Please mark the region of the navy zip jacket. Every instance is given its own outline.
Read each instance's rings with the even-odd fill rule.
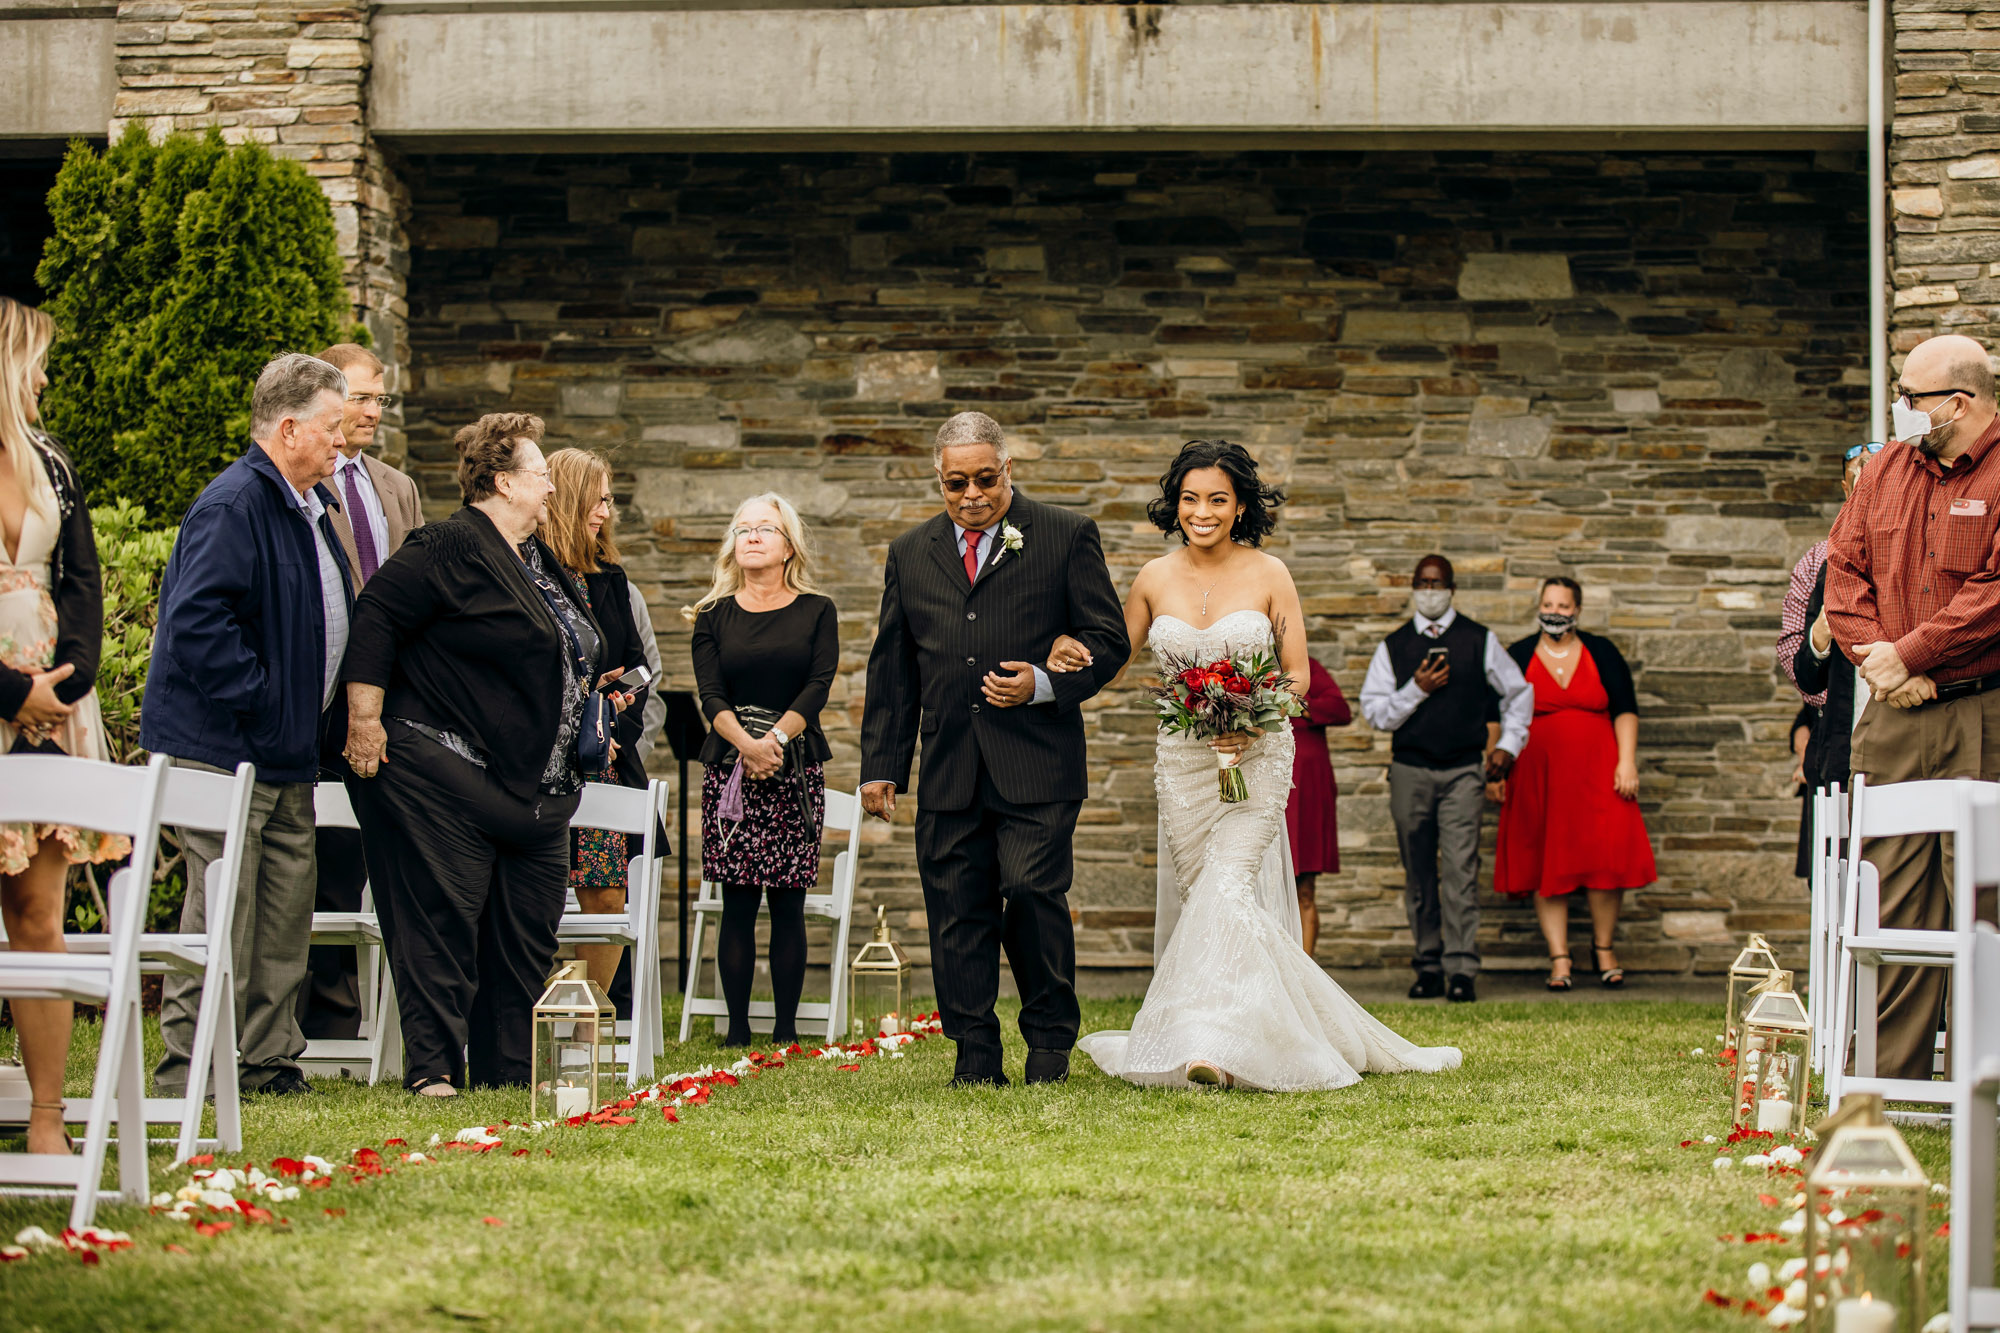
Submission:
[[[183,519],[162,583],[158,619],[141,716],[141,744],[146,750],[232,769],[245,759],[255,764],[260,782],[307,782],[318,777],[323,740],[344,743],[345,691],[336,686],[332,707],[322,717],[326,630],[317,549],[292,488],[262,448],[254,443],[207,486]],[[330,519],[321,516],[320,529],[333,551],[351,616],[354,594]],[[329,487],[315,487],[329,511],[339,505]]]

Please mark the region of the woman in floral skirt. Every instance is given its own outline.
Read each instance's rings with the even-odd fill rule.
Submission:
[[[839,662],[837,612],[831,600],[816,591],[808,534],[789,500],[768,492],[741,505],[718,552],[712,587],[684,616],[694,624],[691,651],[701,705],[713,728],[699,757],[706,767],[702,793],[702,877],[723,887],[724,917],[718,939],[718,969],[729,1015],[726,1045],[750,1043],[749,1006],[759,903],[770,901],[770,970],[776,1013],[773,1042],[796,1041],[796,1013],[806,962],[804,899],[817,882],[825,804],[822,766],[830,752],[818,721]]]

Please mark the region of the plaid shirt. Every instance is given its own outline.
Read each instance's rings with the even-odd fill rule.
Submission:
[[[1929,674],[1939,685],[2000,672],[2000,546],[1996,546],[1996,528],[2000,528],[2000,461],[1993,457],[2000,432],[1999,419],[1947,469],[1905,443],[1893,442],[1865,465],[1855,492],[1838,517],[1829,540],[1827,614],[1836,645],[1858,665],[1856,646],[1888,640],[1912,674]]]
[[[1777,640],[1776,652],[1778,663],[1786,676],[1797,687],[1795,668],[1796,654],[1808,630],[1807,612],[1821,568],[1826,564],[1828,543],[1824,539],[1808,549],[1795,566],[1781,608],[1780,633]],[[1828,693],[1823,689],[1815,694],[1803,695],[1804,702],[1815,707],[1824,707]]]

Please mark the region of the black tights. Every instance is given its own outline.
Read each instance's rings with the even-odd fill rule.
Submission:
[[[717,951],[718,968],[729,1017],[727,1045],[748,1045],[752,1040],[748,1014],[755,958],[755,934],[760,901],[768,891],[759,885],[723,885],[724,908]],[[797,1041],[796,1016],[807,958],[804,906],[806,890],[768,889],[771,912],[769,959],[776,1015],[772,1042],[783,1045]]]

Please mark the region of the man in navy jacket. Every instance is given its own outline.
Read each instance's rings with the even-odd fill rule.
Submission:
[[[296,997],[304,978],[316,885],[314,791],[324,738],[345,736],[343,692],[336,689],[355,595],[327,510],[339,502],[323,481],[331,475],[339,446],[346,385],[341,371],[309,355],[286,354],[271,361],[258,376],[251,407],[253,444],[205,488],[184,518],[166,570],[142,714],[141,745],[181,766],[227,772],[248,760],[258,771],[232,929],[241,1089],[291,1094],[311,1091],[295,1060],[305,1047],[296,1022]],[[180,1096],[186,1085],[200,983],[169,973],[163,987],[162,1030],[167,1052],[154,1077],[157,1095]],[[183,830],[188,885],[179,929],[190,934],[205,930],[205,868],[221,854],[221,837]]]

